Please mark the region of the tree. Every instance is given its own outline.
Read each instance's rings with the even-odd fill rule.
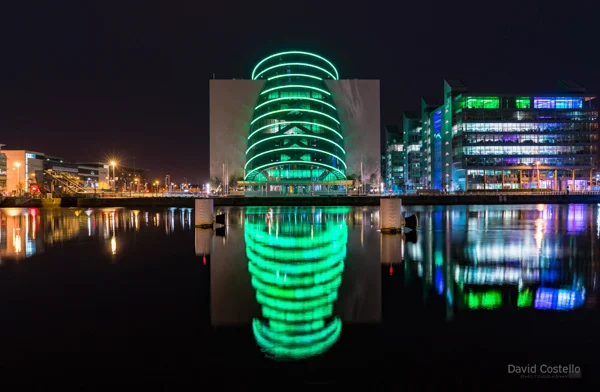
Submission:
[[[213,177],[210,181],[210,185],[212,190],[217,191],[221,188],[222,184],[222,179],[219,177]]]

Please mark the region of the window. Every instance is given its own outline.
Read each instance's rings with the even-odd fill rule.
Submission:
[[[529,109],[530,107],[530,98],[528,97],[517,97],[516,100],[516,108],[521,109]]]
[[[555,109],[563,109],[582,108],[582,98],[572,97],[534,97],[534,108]]]
[[[467,97],[465,99],[463,107],[467,109],[476,108],[492,109],[500,107],[500,102],[499,97]]]

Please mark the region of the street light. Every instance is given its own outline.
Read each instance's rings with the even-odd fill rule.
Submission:
[[[19,197],[21,194],[20,177],[20,171],[21,163],[19,162],[15,162],[14,165],[17,169],[18,173],[17,178],[17,193]]]
[[[116,182],[115,171],[116,163],[115,161],[111,161],[110,164],[113,168],[113,191],[116,192]]]

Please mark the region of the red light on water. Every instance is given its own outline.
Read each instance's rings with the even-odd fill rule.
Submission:
[[[207,261],[206,260],[206,256],[203,256],[203,264],[206,265]]]
[[[392,276],[393,274],[393,268],[394,267],[390,266],[389,271],[389,275]]]

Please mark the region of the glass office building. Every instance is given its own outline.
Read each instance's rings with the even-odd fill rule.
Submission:
[[[404,167],[405,185],[408,192],[423,188],[421,181],[422,138],[421,136],[422,130],[421,122],[417,114],[405,112],[403,115],[403,121]]]
[[[593,184],[598,161],[598,112],[594,105],[595,95],[588,94],[580,87],[570,82],[561,82],[559,94],[470,94],[460,81],[446,81],[444,88],[444,103],[437,108],[422,101],[422,185],[429,189],[457,191],[477,190],[524,189],[566,190],[577,191],[588,190]],[[408,176],[415,175],[408,170]]]
[[[405,186],[404,165],[405,157],[403,138],[403,134],[399,127],[394,125],[386,125],[386,146],[384,162],[385,166],[381,172],[384,172],[385,184],[388,192],[397,193],[403,190]]]
[[[297,51],[289,51],[268,56],[257,64],[252,73],[252,80],[266,80],[258,97],[248,135],[244,181],[246,186],[269,184],[276,184],[282,188],[277,191],[283,193],[302,193],[318,191],[325,185],[345,185],[347,181],[344,142],[336,106],[325,80],[339,80],[339,75],[332,63],[322,57],[312,53]]]

